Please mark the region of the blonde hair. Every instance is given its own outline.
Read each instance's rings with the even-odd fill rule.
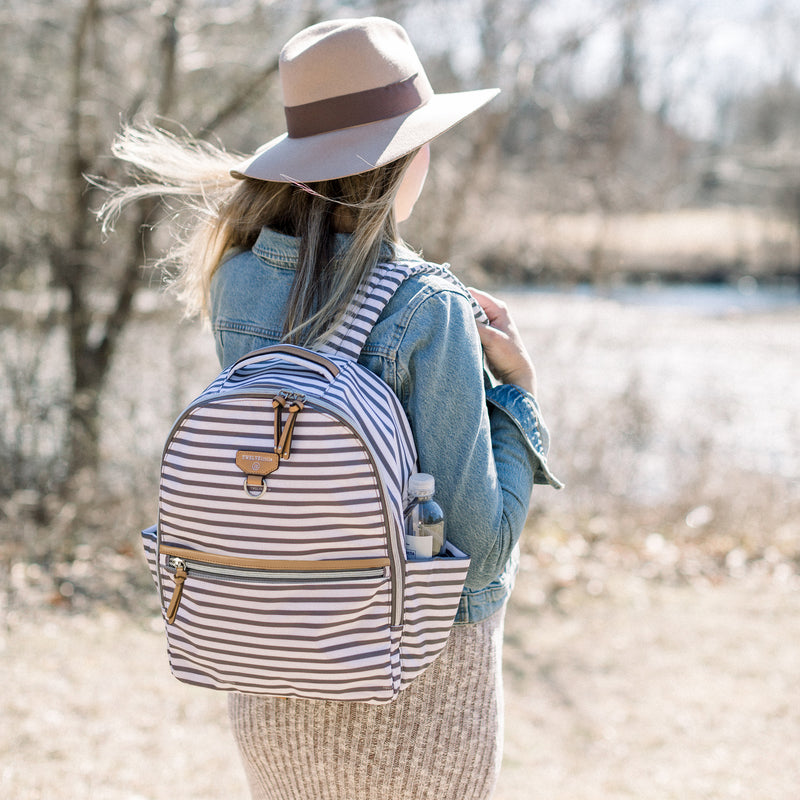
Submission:
[[[352,297],[378,261],[382,244],[387,243],[396,253],[407,248],[398,233],[393,201],[407,168],[417,151],[370,172],[328,181],[299,184],[232,178],[229,170],[242,158],[208,143],[188,137],[178,137],[152,126],[126,127],[114,142],[112,153],[131,166],[139,178],[134,185],[111,187],[111,195],[98,213],[106,230],[126,204],[148,197],[161,197],[172,211],[172,221],[176,223],[174,245],[156,264],[161,267],[174,266],[171,282],[190,315],[208,316],[210,285],[214,273],[228,253],[252,248],[263,226],[301,239],[297,269],[285,316],[283,339],[292,343],[310,346],[321,344],[343,318]],[[344,220],[352,233],[348,248],[335,252],[335,234]]]

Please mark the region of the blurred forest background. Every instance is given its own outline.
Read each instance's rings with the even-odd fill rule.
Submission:
[[[666,421],[659,416],[664,393],[643,374],[615,370],[647,336],[651,317],[645,309],[625,331],[613,327],[621,318],[607,298],[625,285],[714,285],[747,295],[769,288],[796,303],[800,265],[800,12],[794,0],[730,3],[695,0],[399,0],[336,2],[325,0],[5,0],[0,9],[0,113],[4,133],[0,148],[0,567],[11,599],[37,582],[52,588],[51,600],[68,606],[106,596],[92,581],[99,563],[124,576],[112,584],[124,604],[145,577],[138,559],[137,530],[153,518],[160,446],[178,410],[213,377],[216,367],[208,333],[181,316],[149,262],[160,253],[165,236],[155,224],[169,212],[148,201],[130,209],[104,239],[94,216],[104,197],[85,178],[124,179],[108,148],[122,121],[151,119],[246,154],[284,129],[276,71],[279,46],[298,29],[326,17],[378,13],[405,24],[438,91],[499,85],[503,94],[483,112],[437,142],[429,183],[405,235],[432,260],[448,260],[466,281],[502,288],[585,289],[597,298],[594,308],[533,303],[524,327],[537,344],[547,416],[554,431],[554,467],[570,488],[555,500],[538,493],[529,556],[544,561],[591,555],[597,541],[638,536],[650,555],[683,538],[700,551],[709,572],[770,558],[794,574],[800,549],[794,466],[758,463],[759,441],[718,449],[710,420],[724,391],[701,362],[696,368],[712,393],[701,419],[686,408]],[[797,430],[796,363],[775,382],[785,428]],[[700,353],[701,330],[680,333],[687,352]],[[655,471],[663,476],[657,492],[647,492],[641,477]],[[599,355],[594,348],[617,329],[616,350]],[[654,467],[650,455],[666,435],[671,447]],[[536,549],[551,536],[559,545],[546,552]],[[609,373],[591,373],[605,357]]]

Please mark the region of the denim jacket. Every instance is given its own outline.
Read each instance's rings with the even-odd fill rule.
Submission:
[[[418,452],[420,470],[435,476],[437,501],[445,514],[446,538],[472,558],[457,616],[456,623],[474,623],[486,618],[503,606],[512,589],[518,563],[518,546],[534,482],[561,486],[549,471],[546,459],[550,439],[533,396],[514,385],[491,386],[485,382],[481,347],[468,293],[440,276],[423,274],[406,280],[386,306],[369,336],[358,361],[382,378],[399,397],[410,422]],[[298,255],[299,240],[264,228],[252,250],[231,254],[217,269],[211,284],[211,320],[218,356],[224,368],[251,350],[279,342]],[[337,235],[337,247],[347,247],[347,235]]]

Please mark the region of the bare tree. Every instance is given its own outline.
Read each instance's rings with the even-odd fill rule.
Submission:
[[[434,257],[446,257],[455,253],[472,217],[467,211],[470,200],[491,189],[492,184],[502,186],[509,164],[505,162],[504,143],[518,131],[524,138],[530,131],[522,132],[525,116],[531,109],[558,116],[561,100],[543,89],[550,72],[574,57],[607,19],[620,15],[632,0],[609,0],[605,7],[587,19],[579,19],[547,47],[543,47],[537,27],[539,10],[545,6],[537,0],[476,0],[476,12],[469,17],[476,30],[476,63],[467,75],[460,76],[461,88],[497,86],[502,90],[501,95],[467,123],[468,137],[464,139],[452,179],[440,190],[447,199],[437,198],[436,207],[441,209],[441,223],[430,251]],[[453,51],[463,46],[463,42],[455,39],[451,44]],[[533,151],[533,141],[526,143],[527,150]],[[532,171],[530,158],[523,165]],[[474,245],[473,237],[466,236],[470,246]],[[450,0],[440,0],[443,6],[448,7]]]
[[[719,152],[711,165],[715,179],[716,192],[726,195],[732,192],[735,184],[735,199],[741,202],[740,193],[745,190],[748,198],[774,207],[796,227],[800,243],[800,144],[800,86],[787,71],[775,84],[763,86],[749,96],[732,103],[729,113],[733,128],[730,146]],[[800,263],[785,263],[784,272],[800,276]]]
[[[69,91],[61,150],[64,154],[62,178],[67,205],[66,229],[57,236],[48,236],[48,253],[54,284],[67,292],[68,304],[66,313],[72,381],[69,400],[65,475],[75,476],[85,469],[95,470],[99,462],[100,402],[107,374],[124,329],[132,316],[134,298],[142,283],[142,270],[151,241],[151,224],[158,215],[154,201],[139,202],[127,219],[127,242],[115,242],[118,265],[100,283],[111,296],[110,309],[102,312],[95,301],[98,285],[93,264],[97,262],[99,246],[94,218],[98,198],[87,185],[86,175],[106,175],[116,168],[108,162],[109,130],[114,129],[110,119],[98,121],[94,105],[103,82],[115,77],[107,52],[112,46],[105,29],[111,18],[125,13],[100,0],[85,0],[74,19],[70,34]],[[156,41],[151,64],[152,71],[144,85],[154,87],[154,97],[148,99],[146,88],[140,88],[118,107],[126,116],[146,106],[157,118],[168,118],[175,110],[179,79],[178,52],[181,42],[181,24],[193,11],[184,0],[171,0],[154,19],[149,31]],[[260,98],[277,69],[277,50],[264,52],[261,62],[244,81],[220,93],[217,106],[203,109],[205,118],[198,122],[198,134],[207,136],[224,123],[236,119]],[[306,25],[317,17],[313,8],[301,22]]]
[[[104,15],[99,0],[86,0],[76,19],[71,43],[69,108],[63,150],[69,155],[65,160],[65,183],[70,204],[67,236],[60,241],[52,240],[50,248],[50,263],[56,285],[66,290],[68,297],[67,317],[69,350],[73,384],[69,399],[67,462],[69,476],[88,468],[96,468],[99,456],[100,395],[120,336],[131,315],[134,296],[139,285],[145,240],[138,237],[112,286],[113,308],[100,319],[91,297],[90,252],[93,246],[91,231],[94,215],[90,203],[93,194],[87,190],[86,175],[96,167],[105,144],[92,129],[92,120],[82,112],[92,85],[87,73],[92,65],[102,65],[104,41],[102,28]],[[161,31],[157,61],[159,90],[156,105],[158,114],[169,113],[175,80],[175,55],[178,42],[176,19],[182,3],[176,0],[161,16]],[[152,211],[152,203],[142,203],[138,210],[138,231]]]
[[[68,484],[70,477],[98,468],[101,429],[100,404],[107,377],[123,334],[134,312],[134,299],[148,277],[146,258],[156,250],[152,229],[162,214],[156,202],[141,202],[125,213],[111,242],[103,242],[93,213],[103,203],[97,189],[87,182],[87,175],[113,180],[120,178],[119,167],[110,156],[110,143],[121,119],[180,120],[183,129],[200,138],[233,133],[233,147],[248,150],[265,141],[282,121],[276,114],[281,107],[274,89],[279,48],[291,33],[349,5],[353,13],[371,13],[374,4],[358,0],[335,4],[327,0],[310,0],[301,4],[286,0],[239,0],[213,5],[201,0],[162,0],[155,5],[112,0],[55,0],[45,7],[11,0],[0,10],[0,61],[9,80],[2,82],[3,115],[13,136],[0,145],[0,177],[3,187],[0,239],[4,283],[43,287],[46,279],[66,299],[62,317],[49,315],[51,325],[63,320],[67,340],[70,386],[64,390],[66,424],[61,458],[50,461],[47,478],[49,489]],[[393,14],[404,4],[398,0],[383,0],[381,13]]]

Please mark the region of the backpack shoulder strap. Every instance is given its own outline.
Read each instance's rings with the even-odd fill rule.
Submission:
[[[338,355],[355,362],[359,357],[369,335],[383,310],[404,280],[418,274],[434,274],[442,277],[458,288],[469,294],[466,288],[447,267],[422,261],[379,262],[369,277],[359,288],[349,307],[343,320],[336,330],[317,351],[329,355]],[[476,301],[471,299],[475,319],[481,323],[487,323],[488,319]]]

